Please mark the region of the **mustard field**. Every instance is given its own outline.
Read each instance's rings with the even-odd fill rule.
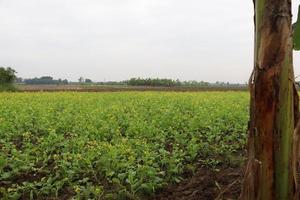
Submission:
[[[136,92],[92,93],[55,92],[53,93],[0,93],[0,199],[142,199],[149,198],[168,185],[181,182],[185,173],[193,173],[199,164],[217,170],[219,165],[239,165],[245,159],[241,155],[245,152],[249,96],[247,92],[187,92],[183,93],[169,92]]]

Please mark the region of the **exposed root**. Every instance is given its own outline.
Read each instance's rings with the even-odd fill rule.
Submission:
[[[215,199],[216,200],[221,200],[224,193],[230,190],[231,187],[240,182],[240,179],[236,179],[236,180],[227,186]]]

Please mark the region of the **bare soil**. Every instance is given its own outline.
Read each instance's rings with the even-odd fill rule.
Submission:
[[[247,91],[247,88],[243,87],[155,87],[133,86],[126,86],[92,85],[18,85],[17,87],[19,91],[24,92],[38,92],[42,91],[49,92],[70,91],[79,92],[111,92],[134,91],[170,91],[183,92],[187,92],[192,91],[190,92],[205,91]]]
[[[229,200],[238,199],[241,190],[242,174],[242,169],[238,168],[224,167],[219,170],[214,170],[202,167],[193,175],[180,183],[175,185],[171,185],[165,189],[161,191],[157,195],[153,200]]]

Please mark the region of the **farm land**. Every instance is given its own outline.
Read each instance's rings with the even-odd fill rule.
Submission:
[[[237,198],[241,182],[241,167],[244,163],[247,132],[249,94],[245,92],[151,92],[122,92],[82,93],[70,92],[0,93],[0,199],[154,199],[158,200],[167,199],[214,199]]]

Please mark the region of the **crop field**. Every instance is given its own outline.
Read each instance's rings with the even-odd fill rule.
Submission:
[[[153,198],[167,187],[181,182],[189,173],[192,177],[200,165],[217,171],[220,166],[240,166],[244,159],[244,154],[248,116],[248,108],[249,94],[245,92],[187,92],[183,93],[171,92],[131,92],[99,93],[80,93],[64,92],[42,93],[0,93],[0,199],[149,199]]]
[[[117,92],[140,91],[171,91],[184,92],[191,91],[195,92],[204,91],[248,91],[248,88],[245,86],[222,86],[224,87],[218,86],[211,86],[191,87],[187,86],[175,87],[165,87],[161,86],[157,87],[149,86],[137,86],[115,85],[82,85],[78,84],[60,85],[54,85],[56,84],[48,85],[40,85],[36,84],[32,85],[24,84],[19,84],[15,86],[17,90],[25,92],[42,92],[40,91],[47,92],[89,92]]]

